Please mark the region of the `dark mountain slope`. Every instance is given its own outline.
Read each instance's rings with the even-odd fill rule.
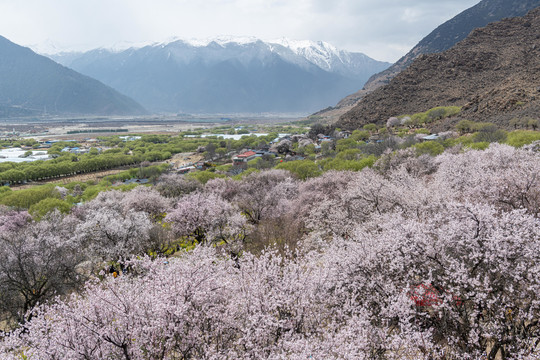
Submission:
[[[484,27],[489,23],[501,20],[505,18],[523,16],[536,7],[540,6],[540,0],[484,0],[474,6],[464,11],[438,27],[422,40],[408,53],[388,69],[371,77],[365,85],[364,88],[368,90],[374,90],[379,87],[386,84],[396,75],[407,67],[419,56],[423,54],[430,54],[443,52],[449,49],[469,35],[471,31],[477,28]]]
[[[406,68],[419,56],[425,54],[439,53],[450,48],[463,39],[473,30],[504,18],[523,16],[529,11],[540,6],[540,0],[482,0],[476,5],[464,11],[438,27],[423,39],[410,51],[393,65],[387,69],[372,76],[361,90],[342,99],[331,112],[319,114],[324,117],[335,118],[343,114],[369,93],[386,84],[399,73]]]
[[[391,116],[421,112],[437,106],[459,105],[463,107],[462,116],[473,120],[492,121],[508,127],[508,122],[512,117],[537,116],[540,111],[540,7],[523,17],[513,18],[494,23],[474,31],[464,40],[442,54],[422,55],[408,68],[395,77],[390,83],[365,96],[353,109],[341,117],[339,122],[342,127],[355,128],[373,122],[381,124]]]
[[[83,75],[64,67],[45,57],[36,54],[29,49],[19,46],[0,36],[0,114],[11,116],[48,113],[53,114],[121,115],[142,114],[146,111],[133,100],[121,94],[96,80]]]

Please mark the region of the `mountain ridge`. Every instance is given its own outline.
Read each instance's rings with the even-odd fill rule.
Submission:
[[[475,29],[484,27],[490,23],[501,20],[505,18],[524,16],[529,11],[536,7],[540,6],[540,0],[483,0],[474,6],[462,12],[446,22],[440,25],[424,38],[411,50],[388,69],[378,74],[373,75],[363,87],[368,90],[373,90],[389,82],[389,80],[407,67],[420,55],[438,53],[445,51],[464,39]]]
[[[341,99],[335,106],[328,110],[319,112],[318,116],[327,117],[330,121],[334,121],[355,105],[366,95],[389,82],[394,77],[409,66],[418,56],[425,54],[439,53],[448,49],[463,39],[474,29],[485,26],[491,22],[498,21],[508,17],[522,16],[534,8],[540,6],[540,0],[483,0],[470,8],[465,10],[451,19],[441,24],[420,41],[416,46],[394,64],[385,70],[370,77],[361,89]]]
[[[117,115],[124,115],[145,114],[144,108],[131,99],[96,80],[60,65],[45,57],[34,53],[31,49],[20,46],[0,35],[0,77],[2,81],[0,85],[0,112],[6,116],[20,116],[39,115],[44,113],[51,114]]]
[[[174,43],[181,43],[198,48],[206,47],[213,42],[223,47],[229,44],[243,45],[247,45],[259,42],[270,45],[277,45],[282,46],[291,50],[297,55],[304,57],[309,61],[325,70],[332,70],[332,64],[328,61],[330,57],[342,63],[350,63],[353,56],[362,58],[367,61],[374,60],[365,54],[360,52],[353,52],[341,50],[329,43],[324,41],[300,40],[295,40],[283,37],[278,39],[264,40],[254,37],[222,36],[217,36],[204,39],[191,39],[173,38],[163,42],[155,42],[138,44],[134,44],[134,46],[108,47],[97,48],[86,51],[69,51],[43,52],[42,54],[62,64],[68,64],[72,62],[74,58],[78,57],[85,53],[96,51],[111,53],[119,53],[130,50],[137,50],[148,47],[165,47]]]
[[[390,117],[421,112],[437,106],[462,106],[460,117],[476,121],[489,121],[508,128],[511,118],[538,117],[540,107],[540,7],[529,12],[526,16],[506,19],[475,30],[464,40],[445,52],[437,54],[422,55],[387,84],[366,95],[355,107],[340,118],[338,124],[345,128],[356,128],[368,123],[383,124]]]
[[[315,110],[322,104],[335,103],[347,90],[356,88],[372,74],[390,65],[372,59],[361,53],[352,53],[340,50],[325,42],[305,42],[283,39],[272,42],[265,42],[256,38],[244,38],[239,41],[234,38],[214,38],[198,42],[179,40],[116,52],[104,49],[96,49],[79,55],[73,54],[51,55],[52,59],[94,78],[134,98],[153,111],[164,112],[264,112],[268,111],[289,112],[306,112]]]

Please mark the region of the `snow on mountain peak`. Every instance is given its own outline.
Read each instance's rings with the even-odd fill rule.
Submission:
[[[204,47],[208,45],[213,42],[218,44],[222,46],[229,44],[245,45],[254,43],[261,40],[257,38],[249,36],[233,36],[221,35],[219,36],[206,38],[204,39],[187,39],[181,40],[185,43],[195,47]]]
[[[322,41],[317,41],[317,42],[309,40],[294,40],[286,38],[281,38],[279,39],[272,40],[268,43],[278,44],[288,48],[292,50],[297,53],[301,52],[302,50],[311,49],[317,49],[321,51],[336,53],[336,55],[340,51],[334,46],[326,42]]]
[[[348,62],[349,52],[340,50],[328,43],[323,41],[297,40],[293,40],[285,38],[274,40],[269,43],[278,44],[288,48],[296,54],[305,58],[312,63],[327,71],[332,70],[336,64]]]
[[[213,43],[223,47],[231,45],[245,46],[255,44],[260,42],[267,46],[268,50],[277,54],[295,63],[300,64],[305,61],[327,71],[333,71],[344,66],[349,67],[351,60],[351,53],[341,50],[330,44],[324,41],[296,40],[285,38],[270,40],[262,40],[256,37],[248,36],[232,36],[220,35],[222,36],[211,37],[203,39],[184,39],[176,38],[160,44],[161,48],[175,42],[180,42],[197,48],[206,47]],[[290,53],[286,54],[287,48]]]
[[[331,71],[337,66],[341,66],[350,62],[350,53],[346,51],[340,50],[334,46],[324,41],[296,40],[285,38],[270,40],[262,40],[258,38],[250,36],[225,36],[220,36],[203,39],[177,39],[188,45],[196,47],[205,47],[212,43],[216,43],[224,47],[231,44],[243,46],[253,44],[259,42],[266,44],[271,51],[283,55],[283,48],[289,49],[294,54],[327,71]]]
[[[205,52],[203,58],[205,62],[220,61],[237,56],[242,63],[248,63],[255,58],[264,61],[264,57],[271,53],[278,56],[285,61],[307,69],[317,67],[325,71],[337,73],[347,76],[363,76],[366,64],[375,61],[360,53],[354,53],[339,49],[325,41],[293,40],[285,37],[272,40],[264,40],[251,36],[230,36],[222,35],[215,37],[211,37],[203,39],[185,39],[174,37],[161,42],[148,43],[117,43],[104,50],[116,53],[129,49],[136,51],[144,47],[165,49],[178,61],[189,62],[207,47],[210,52]],[[192,47],[194,51],[185,51],[185,46]],[[229,50],[221,53],[216,46]]]

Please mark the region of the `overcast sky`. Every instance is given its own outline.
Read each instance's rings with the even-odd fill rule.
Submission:
[[[254,36],[265,40],[285,37],[297,40],[324,40],[342,49],[362,52],[376,59],[394,62],[437,26],[481,0],[0,0],[0,34],[14,42],[42,52],[51,52],[52,45],[61,50],[81,50],[102,47],[113,47],[130,43],[161,42],[174,37],[189,39],[195,38],[202,39],[221,35]]]

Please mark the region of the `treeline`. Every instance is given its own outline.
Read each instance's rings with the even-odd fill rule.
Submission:
[[[189,133],[182,133],[178,136],[162,135],[142,135],[140,139],[132,141],[124,141],[118,137],[110,137],[98,138],[104,146],[117,147],[121,149],[126,149],[134,154],[146,154],[150,152],[155,152],[175,154],[180,153],[197,151],[201,147],[205,147],[209,144],[212,144],[211,148],[212,154],[225,154],[232,150],[240,150],[246,148],[252,148],[268,144],[278,136],[278,132],[274,132],[262,137],[258,137],[254,135],[244,135],[240,140],[226,139],[211,136],[203,138],[198,138],[184,137]]]
[[[32,139],[3,139],[5,140],[0,140],[0,148],[6,148],[26,146],[31,146],[31,147],[35,148],[39,147],[39,143],[36,140]]]
[[[155,180],[168,169],[168,164],[164,164],[148,166],[141,166],[133,168],[114,175],[107,176],[98,182],[92,180],[85,182],[71,182],[60,186],[53,184],[46,184],[25,189],[13,191],[8,187],[4,186],[0,187],[0,206],[4,205],[14,209],[23,209],[27,210],[32,214],[43,215],[55,208],[59,209],[63,212],[68,212],[76,204],[89,201],[95,198],[99,193],[113,188],[119,190],[125,191],[130,190],[139,185],[138,183],[122,184],[124,181],[135,178]]]
[[[20,183],[26,181],[36,181],[49,179],[64,176],[87,173],[95,171],[111,169],[141,163],[146,158],[133,156],[122,154],[107,154],[98,156],[88,156],[84,155],[77,157],[71,157],[57,161],[53,160],[49,161],[38,161],[27,163],[4,163],[0,164],[0,182],[5,183]]]
[[[128,132],[128,129],[89,129],[85,130],[72,130],[67,132],[67,134],[71,134],[90,133],[113,133],[124,132]]]

